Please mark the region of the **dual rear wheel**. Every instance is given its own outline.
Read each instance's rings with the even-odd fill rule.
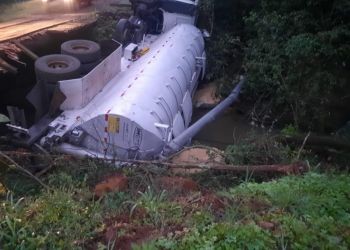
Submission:
[[[58,81],[76,78],[82,74],[86,74],[96,66],[100,62],[101,54],[101,50],[99,44],[92,41],[86,40],[69,40],[71,41],[64,42],[61,46],[61,54],[56,54],[48,55],[38,58],[35,63],[35,70],[38,81],[39,80],[50,83],[54,83]]]

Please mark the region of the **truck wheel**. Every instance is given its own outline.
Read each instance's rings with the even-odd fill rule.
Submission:
[[[81,63],[89,63],[94,62],[100,59],[101,55],[101,50],[100,45],[92,41],[86,40],[71,40],[64,42],[61,46],[61,54],[63,54],[73,56],[80,60]]]
[[[65,80],[74,78],[79,77],[81,64],[79,60],[69,55],[53,54],[54,55],[49,55],[38,58],[35,62],[35,70],[38,80],[42,80],[45,82],[56,82],[61,80]]]
[[[129,20],[125,19],[120,19],[117,24],[116,27],[113,37],[115,40],[125,45],[125,43],[129,42],[131,38],[130,29],[130,24]]]

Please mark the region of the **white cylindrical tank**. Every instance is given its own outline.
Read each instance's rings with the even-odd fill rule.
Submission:
[[[89,150],[120,158],[138,158],[147,159],[158,155],[166,143],[184,130],[189,124],[192,113],[192,95],[196,88],[202,68],[201,59],[204,53],[204,42],[201,32],[195,26],[187,24],[180,24],[160,36],[150,46],[149,52],[138,60],[130,65],[107,84],[103,90],[81,111],[63,112],[66,117],[75,115],[79,113],[79,120],[74,124],[74,128],[69,137],[71,143]]]

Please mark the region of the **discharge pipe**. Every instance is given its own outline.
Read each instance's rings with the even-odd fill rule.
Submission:
[[[227,108],[233,103],[237,100],[242,87],[246,80],[246,76],[241,76],[239,83],[235,87],[227,98],[210,111],[200,119],[188,128],[178,136],[168,143],[164,148],[162,155],[162,157],[168,157],[174,153],[180,150],[205,126],[209,123],[213,121]]]

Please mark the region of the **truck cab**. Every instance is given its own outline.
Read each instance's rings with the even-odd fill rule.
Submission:
[[[139,43],[145,34],[160,34],[169,30],[178,24],[188,24],[195,25],[197,20],[198,13],[198,0],[130,0],[134,14],[128,19],[122,19],[118,22],[114,36],[115,39],[125,45],[131,42],[134,43]]]

